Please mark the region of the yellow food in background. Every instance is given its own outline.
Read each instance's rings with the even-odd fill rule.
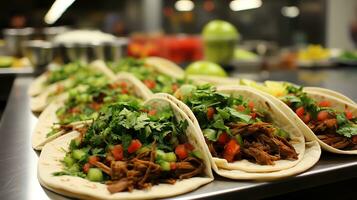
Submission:
[[[308,61],[314,61],[325,60],[329,58],[330,56],[330,52],[329,50],[324,48],[320,45],[310,45],[305,49],[303,49],[298,52],[298,58],[299,60]]]
[[[265,81],[264,83],[260,83],[255,81],[246,79],[242,79],[240,82],[241,85],[245,85],[254,88],[272,95],[276,97],[282,96],[286,94],[286,89],[287,83],[283,82],[275,81]]]

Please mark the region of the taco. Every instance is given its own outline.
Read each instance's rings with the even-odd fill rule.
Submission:
[[[46,88],[56,83],[64,81],[71,78],[71,77],[76,76],[77,73],[88,70],[88,66],[84,65],[79,62],[73,62],[62,66],[56,66],[51,68],[47,71],[42,74],[34,80],[31,84],[29,88],[28,93],[30,96],[36,96],[40,94],[44,91],[46,90]],[[101,67],[100,68],[102,69],[97,69],[101,71],[106,71],[106,73],[108,73],[108,69],[106,70]]]
[[[121,60],[115,63],[108,63],[108,68],[112,70],[115,73],[125,72],[129,72],[133,74],[140,80],[154,93],[162,92],[172,94],[183,84],[191,82],[184,77],[184,73],[182,69],[178,66],[170,61],[162,58],[152,57],[147,58],[143,60],[131,58],[130,57]]]
[[[107,79],[98,79],[90,84],[76,87],[63,94],[56,100],[49,105],[40,115],[32,137],[32,145],[34,149],[39,150],[48,142],[70,131],[75,128],[83,127],[84,124],[89,123],[97,116],[99,111],[105,110],[107,105],[117,101],[140,102],[140,99],[147,99],[152,93],[138,80],[130,74],[126,73],[122,73],[117,76],[114,82]]]
[[[145,102],[144,106],[120,102],[110,106],[106,112],[101,113],[97,119],[85,130],[75,131],[61,137],[45,145],[39,158],[38,167],[38,178],[42,186],[61,194],[75,198],[96,199],[147,199],[168,197],[191,191],[212,181],[213,177],[208,156],[205,152],[201,137],[195,132],[195,128],[191,121],[186,120],[186,116],[175,104],[164,98],[152,98]]]
[[[103,79],[105,80],[109,78],[111,80],[115,79],[115,75],[104,67],[97,65],[90,65],[87,67],[83,67],[79,70],[75,71],[71,76],[66,79],[56,82],[43,88],[42,92],[36,96],[30,98],[30,107],[33,112],[42,112],[49,103],[55,99],[61,94],[65,92],[69,89],[75,87],[79,85],[91,84],[91,82],[95,82],[99,79]]]
[[[341,98],[330,96],[325,93],[321,93],[320,91],[306,90],[302,87],[297,87],[289,84],[286,89],[288,94],[280,97],[280,100],[285,103],[280,103],[281,109],[285,111],[287,115],[296,121],[303,121],[306,125],[299,127],[304,130],[306,137],[319,141],[322,148],[333,153],[346,154],[357,154],[357,106],[353,103],[341,100]]]
[[[221,169],[235,170],[239,170],[251,173],[261,173],[278,171],[288,169],[296,165],[302,160],[305,150],[305,143],[304,136],[288,118],[273,104],[269,100],[250,88],[244,87],[238,87],[232,88],[223,86],[218,90],[209,85],[196,86],[188,85],[184,85],[174,94],[180,101],[169,95],[165,94],[158,94],[169,98],[180,106],[179,107],[185,111],[188,116],[194,123],[204,137],[210,153],[213,157],[214,165]]]
[[[249,86],[259,90],[263,92],[267,93],[276,97],[281,97],[279,96],[287,95],[287,86],[291,86],[300,87],[300,86],[289,82],[283,81],[265,81],[262,83],[256,82],[252,80],[246,79],[241,79],[239,83],[241,85]],[[356,104],[353,100],[342,94],[338,92],[329,89],[318,87],[304,87],[304,91],[309,92],[309,91],[323,93],[327,95],[332,96],[341,100],[344,101],[348,102],[352,104]]]

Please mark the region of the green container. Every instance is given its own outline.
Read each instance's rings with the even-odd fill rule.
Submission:
[[[206,24],[202,32],[202,35],[204,43],[204,51],[205,59],[214,62],[224,64],[229,62],[233,58],[235,46],[239,38],[239,34],[235,27],[231,24],[225,21],[219,20],[214,20]]]

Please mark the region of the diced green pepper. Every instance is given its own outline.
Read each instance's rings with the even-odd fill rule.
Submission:
[[[170,171],[171,167],[170,169],[170,163],[165,161],[160,161],[159,164],[162,170],[165,171]]]
[[[63,160],[63,161],[67,168],[68,167],[69,168],[70,167],[75,163],[74,159],[68,155],[66,155]]]
[[[104,181],[103,180],[103,174],[101,170],[97,168],[90,168],[87,174],[87,179],[91,181],[98,182]]]
[[[173,152],[168,152],[167,154],[166,152],[165,159],[166,161],[171,162],[176,162],[177,159],[175,153]]]
[[[81,160],[86,154],[86,152],[80,149],[76,149],[72,151],[72,158],[76,159],[77,160]]]
[[[166,155],[164,151],[160,150],[156,150],[156,160],[165,160]]]

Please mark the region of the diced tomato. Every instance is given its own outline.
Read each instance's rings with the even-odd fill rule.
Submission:
[[[245,111],[245,107],[242,105],[238,105],[236,108],[236,110],[241,112]]]
[[[89,163],[93,165],[97,162],[99,161],[99,157],[95,156],[90,156],[88,160]]]
[[[329,113],[326,111],[320,111],[317,116],[317,120],[319,121],[323,121],[329,118]]]
[[[330,107],[331,106],[331,102],[326,100],[322,101],[320,101],[318,105],[321,107]]]
[[[149,116],[153,116],[156,115],[157,111],[156,109],[153,109],[149,111],[148,114]]]
[[[94,102],[89,105],[92,109],[97,111],[101,108],[101,104]]]
[[[170,162],[170,169],[172,170],[176,170],[177,167],[175,162]]]
[[[305,111],[304,107],[300,106],[302,107],[297,108],[295,112],[296,112],[296,113],[301,119],[304,115]]]
[[[90,163],[85,163],[82,168],[84,173],[88,173],[89,169],[90,169],[91,165]]]
[[[137,151],[142,145],[142,143],[137,139],[133,139],[130,144],[128,148],[128,153],[133,153]]]
[[[152,80],[145,80],[143,81],[146,86],[150,89],[152,89],[156,87],[156,82]]]
[[[248,106],[252,111],[254,108],[254,102],[253,101],[249,101]]]
[[[353,135],[355,136],[352,136],[352,142],[355,144],[357,144],[357,135]]]
[[[113,156],[116,161],[121,160],[123,160],[124,156],[123,151],[123,149],[122,145],[115,145],[111,150],[111,152]]]
[[[219,144],[225,145],[229,140],[230,139],[228,134],[225,132],[224,132],[220,134],[217,141],[218,141]]]
[[[310,122],[311,118],[311,117],[310,113],[306,113],[303,118],[304,119],[302,119],[305,124],[308,124]]]
[[[207,118],[210,120],[212,120],[215,113],[215,111],[213,107],[209,107],[207,110]]]
[[[175,83],[173,84],[172,85],[172,91],[175,92],[178,90],[179,86],[179,85]]]
[[[80,113],[80,109],[76,107],[69,109],[69,112],[73,114],[76,113]]]
[[[345,115],[348,120],[349,120],[353,119],[353,113],[351,111],[347,110],[345,110]]]
[[[184,145],[182,144],[180,145],[178,145],[175,149],[175,153],[179,158],[179,159],[183,160],[183,159],[187,158],[188,154],[188,152]]]
[[[190,151],[194,150],[194,146],[191,144],[187,142],[184,144],[184,145],[186,149]]]
[[[120,87],[123,88],[127,88],[127,83],[123,81],[119,83]]]
[[[255,119],[257,115],[255,112],[251,112],[250,115],[253,119]]]
[[[126,88],[122,88],[121,93],[124,94],[128,94],[128,90]]]
[[[233,162],[234,160],[235,155],[239,153],[240,151],[240,146],[238,145],[236,140],[235,139],[231,139],[227,144],[224,149],[223,157],[229,162]]]

